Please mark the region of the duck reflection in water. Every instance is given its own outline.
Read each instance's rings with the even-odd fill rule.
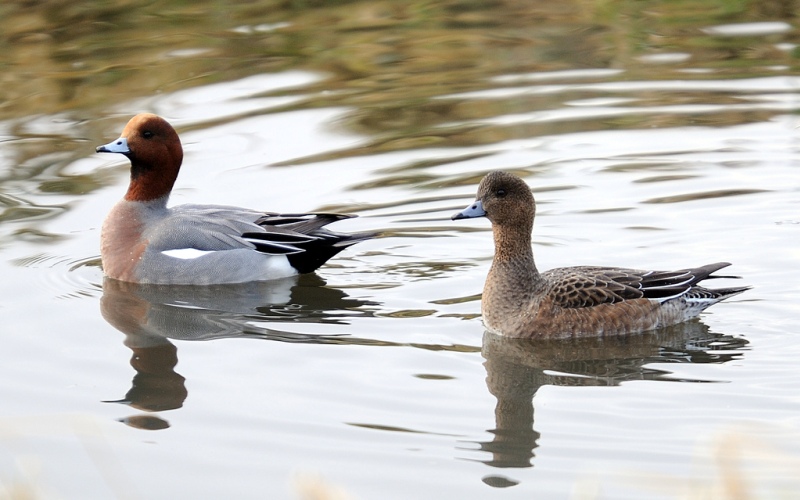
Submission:
[[[482,349],[488,390],[497,400],[495,411],[495,429],[491,430],[492,440],[478,443],[481,450],[492,454],[484,463],[498,468],[531,467],[540,433],[535,430],[533,398],[540,387],[546,385],[569,386],[614,386],[631,380],[665,380],[685,382],[711,382],[707,380],[673,378],[669,372],[648,367],[651,363],[723,363],[741,357],[748,342],[743,338],[711,333],[706,325],[696,320],[664,329],[631,336],[543,341],[508,338],[488,332],[484,334]],[[484,478],[485,483],[496,486],[507,486],[516,484],[506,478],[492,475]]]
[[[250,338],[303,343],[336,343],[344,341],[342,336],[299,334],[257,327],[252,323],[270,321],[341,324],[352,316],[372,316],[372,311],[365,307],[375,303],[348,297],[343,291],[325,286],[325,281],[317,275],[309,274],[268,282],[254,282],[232,285],[194,286],[144,285],[104,278],[101,312],[105,320],[125,335],[124,344],[133,351],[130,363],[136,372],[129,390],[123,399],[108,402],[122,403],[146,412],[159,412],[181,408],[188,395],[184,377],[175,371],[178,360],[177,347],[171,340],[207,340],[229,338]],[[121,420],[129,425],[147,429],[164,429],[170,424],[155,415],[135,415]]]

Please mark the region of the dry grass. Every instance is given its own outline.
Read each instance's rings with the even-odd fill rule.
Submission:
[[[595,500],[612,497],[604,494],[605,490],[624,490],[628,493],[639,494],[641,498],[651,498],[685,500],[767,500],[796,499],[800,489],[800,441],[795,433],[754,425],[738,425],[718,432],[705,443],[701,444],[694,453],[690,475],[685,477],[662,475],[650,472],[628,471],[608,474],[605,470],[602,477],[587,478],[576,484],[571,497],[576,500]]]
[[[298,495],[300,500],[354,500],[351,496],[344,491],[341,487],[334,485],[318,475],[306,474],[298,474],[294,479],[293,486]]]

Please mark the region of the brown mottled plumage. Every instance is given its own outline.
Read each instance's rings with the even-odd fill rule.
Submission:
[[[535,201],[527,184],[516,175],[496,170],[486,175],[480,184],[475,202],[464,210],[454,215],[454,219],[486,216],[492,223],[495,246],[494,259],[485,284],[482,299],[483,322],[489,331],[511,337],[539,337],[556,338],[615,335],[640,332],[671,325],[693,318],[710,305],[745,291],[749,286],[710,290],[697,285],[704,279],[723,277],[711,274],[731,264],[724,262],[675,271],[649,271],[632,269],[584,266],[559,268],[540,273],[536,268],[531,247],[531,234],[535,211]]]

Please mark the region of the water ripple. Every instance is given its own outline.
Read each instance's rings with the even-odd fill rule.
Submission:
[[[688,201],[728,197],[769,192],[771,190],[761,189],[724,189],[720,190],[703,191],[663,197],[651,198],[642,202],[650,204],[677,203]]]
[[[46,269],[47,272],[40,274],[46,288],[53,291],[55,296],[62,299],[82,298],[99,296],[102,291],[100,267],[100,257],[81,258],[77,259],[65,256],[41,253],[12,260],[12,264],[21,267],[36,269]]]

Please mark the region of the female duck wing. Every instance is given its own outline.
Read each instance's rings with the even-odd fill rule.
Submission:
[[[563,308],[585,308],[597,306],[603,304],[611,304],[627,300],[642,298],[644,294],[636,285],[634,270],[581,266],[583,267],[556,268],[542,274],[553,284],[550,295],[556,305]]]
[[[698,283],[705,279],[722,278],[723,276],[713,276],[712,273],[730,265],[727,261],[699,267],[674,271],[648,271],[620,268],[588,267],[579,267],[555,269],[548,273],[558,273],[557,284],[553,291],[553,297],[559,306],[567,308],[593,307],[602,304],[607,304],[633,299],[644,298],[663,302],[686,294],[695,288]]]

